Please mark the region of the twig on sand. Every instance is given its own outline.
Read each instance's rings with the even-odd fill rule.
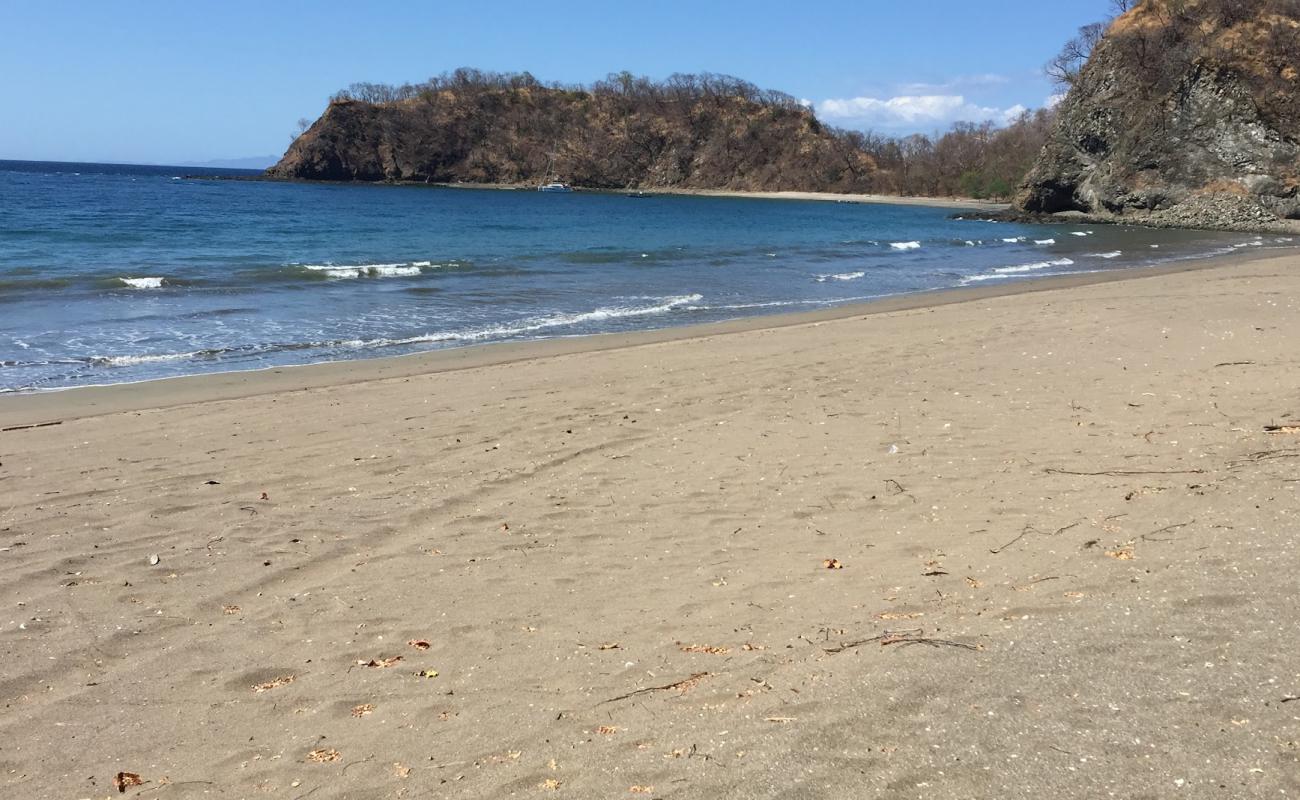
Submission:
[[[626,699],[645,693],[660,691],[680,690],[684,692],[693,687],[705,678],[712,674],[706,671],[693,674],[686,678],[666,685],[641,688],[628,693],[605,700],[598,704],[604,704]]]
[[[915,496],[914,496],[903,487],[901,483],[894,479],[885,479],[884,482],[887,493],[891,495],[900,495],[908,497],[914,503],[918,502]]]
[[[1045,473],[1084,476],[1126,476],[1156,474],[1202,474],[1206,471],[1202,469],[1182,470],[1114,470],[1092,471],[1077,471],[1050,467],[1044,469]]]
[[[61,425],[64,423],[61,420],[57,421],[53,421],[30,424],[19,425],[2,428],[0,428],[0,432],[6,432],[32,429],[48,427]]]
[[[1214,365],[1215,368],[1229,366],[1253,365],[1257,362],[1251,361],[1232,361],[1228,362],[1221,362]]]
[[[1152,537],[1162,533],[1170,532],[1190,525],[1197,521],[1194,519],[1183,523],[1173,524],[1142,535],[1139,538],[1145,541],[1160,542],[1164,542],[1173,541],[1173,537],[1160,539],[1153,539]]]
[[[837,646],[829,648],[824,648],[824,653],[835,654],[867,644],[877,642],[884,646],[895,644],[922,644],[934,647],[948,646],[977,651],[982,650],[981,646],[948,640],[926,637],[923,629],[914,629],[899,631],[887,631],[874,637],[848,642],[844,642]]]
[[[1300,449],[1276,449],[1253,452],[1227,463],[1230,469],[1253,463],[1300,457]]]
[[[1080,525],[1084,520],[1079,520],[1075,522],[1060,528],[1050,533],[1038,530],[1031,525],[1026,525],[1020,534],[1012,540],[1001,546],[988,551],[992,554],[999,554],[1019,541],[1030,533],[1034,533],[1045,536],[1054,536]]]

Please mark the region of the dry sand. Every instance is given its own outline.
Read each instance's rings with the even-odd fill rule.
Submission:
[[[1296,593],[1300,436],[1263,427],[1299,421],[1300,258],[1291,257],[998,297],[964,293],[965,302],[690,336],[567,343],[10,398],[0,402],[3,427],[63,419],[62,425],[0,432],[0,798],[114,797],[117,772],[140,774],[128,797],[678,797],[1284,797],[1300,792],[1300,594]]]
[[[793,200],[938,207],[958,210],[963,209],[982,211],[1006,210],[1010,208],[1010,203],[970,198],[802,191],[748,191],[715,189],[657,188],[622,190],[591,189],[578,187],[576,191],[586,193],[619,194],[634,192],[646,195],[691,196]],[[447,183],[425,184],[421,182],[414,182],[409,185],[431,185],[443,188],[536,191],[536,185],[465,183]]]

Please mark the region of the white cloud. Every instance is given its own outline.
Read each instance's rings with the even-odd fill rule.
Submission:
[[[970,102],[961,94],[905,94],[888,98],[860,97],[823,100],[815,106],[819,116],[828,120],[886,127],[941,125],[959,121],[1007,123],[1025,111],[1025,107],[1018,104],[1005,109],[983,106]]]
[[[1065,93],[1056,93],[1058,94],[1053,94],[1046,98],[1044,102],[1044,108],[1051,109],[1057,106],[1061,101],[1065,99],[1066,95]]]
[[[993,73],[985,73],[972,75],[959,76],[940,83],[930,83],[920,82],[905,84],[897,88],[901,94],[915,95],[926,94],[941,94],[952,93],[964,87],[985,87],[1001,85],[1010,82],[1010,77]]]

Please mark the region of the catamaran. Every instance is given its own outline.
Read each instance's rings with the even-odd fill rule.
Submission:
[[[565,183],[556,181],[543,184],[538,187],[538,192],[558,192],[565,193],[573,191],[572,187]]]

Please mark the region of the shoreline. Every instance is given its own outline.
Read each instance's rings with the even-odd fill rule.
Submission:
[[[990,213],[1008,211],[1010,202],[991,201],[972,198],[824,192],[791,190],[775,191],[675,188],[596,188],[574,186],[574,194],[624,195],[635,193],[647,196],[709,197],[743,199],[781,200],[915,206],[922,206],[958,210],[962,209]],[[264,175],[250,176],[213,176],[193,175],[184,177],[192,179],[241,180],[318,185],[421,187],[445,189],[493,191],[536,191],[537,187],[531,184],[458,183],[410,181],[344,181],[285,178]]]
[[[750,316],[715,322],[660,327],[646,330],[476,344],[405,354],[215,372],[120,383],[79,386],[0,395],[0,428],[27,427],[49,422],[291,392],[465,370],[578,354],[640,347],[684,340],[704,339],[757,331],[822,324],[846,319],[922,309],[1092,285],[1141,279],[1288,257],[1300,248],[1288,248],[1265,254],[1239,253],[1151,266],[1038,278],[903,294],[806,311]]]
[[[219,400],[212,376],[122,388],[121,404],[173,404],[0,435],[0,655],[0,796],[108,797],[116,775],[139,776],[139,796],[396,797],[791,797],[1292,796],[1297,784],[1300,679],[1286,642],[1300,637],[1300,597],[1283,577],[1300,572],[1296,530],[1300,255],[1290,251],[1074,285],[962,297],[899,310],[602,349],[584,339],[572,354],[506,359],[566,344],[474,350],[469,369],[418,371],[438,358],[387,359],[383,380],[362,362],[239,378],[264,393]],[[37,397],[88,411],[90,391]]]

